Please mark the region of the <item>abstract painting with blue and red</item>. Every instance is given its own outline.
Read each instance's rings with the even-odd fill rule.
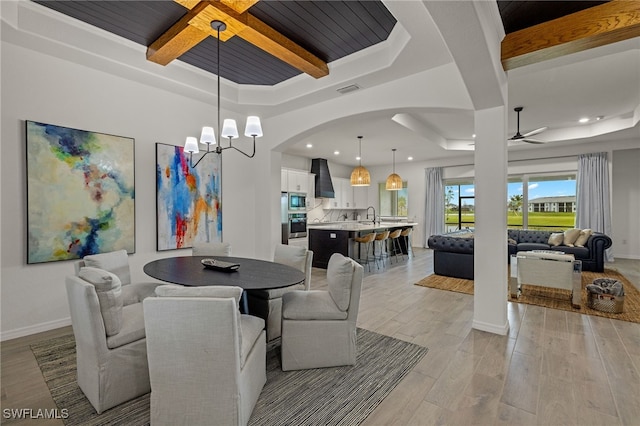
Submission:
[[[26,121],[28,239],[27,244],[27,264],[82,258],[87,255],[124,249],[129,253],[135,252],[135,202],[134,139],[31,121]]]
[[[184,153],[183,147],[156,143],[157,223],[157,250],[189,248],[196,242],[222,242],[221,177],[221,160],[218,154],[209,154],[194,168],[190,167],[188,154]],[[201,154],[195,154],[199,160]],[[198,160],[194,156],[194,163]]]

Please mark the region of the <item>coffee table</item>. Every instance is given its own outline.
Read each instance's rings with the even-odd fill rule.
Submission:
[[[512,298],[518,298],[518,291],[523,284],[568,290],[572,292],[571,301],[573,308],[581,308],[582,288],[581,277],[582,261],[574,259],[573,255],[560,252],[548,251],[527,251],[525,252],[518,252],[516,256],[512,256],[511,265],[510,292]]]
[[[289,266],[275,262],[249,258],[216,256],[183,256],[159,259],[146,264],[143,269],[146,274],[159,280],[186,286],[208,286],[215,285],[240,287],[244,290],[277,289],[301,283],[305,280],[305,274],[301,271]],[[200,261],[206,258],[241,264],[236,272],[227,272],[206,268]],[[248,314],[248,305],[243,292],[243,311]]]

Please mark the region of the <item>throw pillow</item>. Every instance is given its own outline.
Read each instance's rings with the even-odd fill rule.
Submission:
[[[511,238],[508,238],[508,244],[515,245],[517,245],[517,241]]]
[[[547,243],[551,246],[558,246],[562,244],[564,239],[564,233],[552,233],[549,238]]]
[[[120,279],[114,274],[105,270],[91,267],[84,267],[80,269],[78,277],[90,283],[94,286],[97,295],[104,324],[107,336],[112,336],[118,334],[122,328],[123,324],[123,315],[122,311],[123,305],[123,299]]]
[[[327,269],[327,277],[329,292],[334,302],[341,311],[346,311],[350,305],[351,285],[354,271],[354,267],[350,258],[342,256],[338,253],[334,253],[330,258]]]
[[[573,247],[575,242],[579,236],[581,231],[580,229],[574,228],[573,229],[569,229],[564,232],[564,240],[563,244],[569,247]]]
[[[130,270],[128,262],[128,256],[126,250],[117,251],[85,256],[83,259],[85,266],[102,269],[117,275],[123,285],[127,285],[131,283]]]
[[[593,233],[591,229],[582,229],[580,233],[574,244],[575,244],[576,247],[584,247],[584,246],[589,238],[592,234]]]

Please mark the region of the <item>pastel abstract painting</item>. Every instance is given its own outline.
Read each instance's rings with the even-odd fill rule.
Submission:
[[[221,160],[219,155],[211,154],[202,159],[196,168],[189,167],[189,159],[181,147],[157,143],[156,147],[157,219],[157,250],[166,250],[192,247],[193,242],[222,242],[221,177]]]
[[[86,255],[124,249],[129,253],[135,252],[135,198],[134,139],[30,121],[26,122],[28,239],[27,264],[82,258]]]

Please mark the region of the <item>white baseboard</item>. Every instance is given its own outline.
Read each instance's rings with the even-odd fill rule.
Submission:
[[[475,320],[472,323],[472,328],[482,331],[484,331],[500,335],[507,335],[509,330],[509,325],[508,320],[503,326],[483,322]]]
[[[640,260],[640,255],[625,254],[619,255],[621,254],[614,254],[614,264],[616,258],[625,259],[636,260]]]
[[[4,341],[26,336],[63,327],[71,325],[71,321],[70,317],[62,319],[39,324],[7,331],[0,333],[0,341]]]

